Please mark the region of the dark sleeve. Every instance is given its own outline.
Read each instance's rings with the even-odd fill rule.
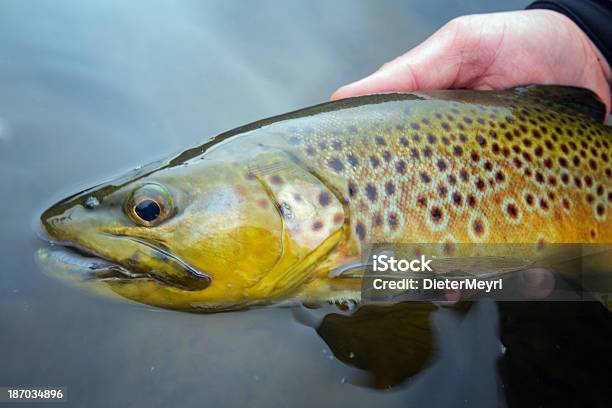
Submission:
[[[612,64],[612,0],[550,0],[548,1],[536,1],[528,6],[527,9],[547,9],[559,12],[567,16],[577,24],[593,42],[604,56],[611,66]]]

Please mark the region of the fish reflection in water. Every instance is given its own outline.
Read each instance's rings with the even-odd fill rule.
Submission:
[[[451,307],[439,307],[426,303],[400,303],[392,305],[366,305],[353,312],[323,312],[301,308],[293,311],[297,320],[312,327],[327,344],[337,359],[360,370],[345,380],[359,386],[381,389],[410,390],[406,395],[412,402],[419,401],[428,406],[454,406],[466,403],[484,406],[498,406],[502,400],[509,406],[579,406],[605,406],[612,391],[604,373],[612,362],[607,341],[612,335],[612,320],[607,309],[597,302],[494,302],[486,300],[477,302],[461,302]],[[425,384],[434,381],[441,392],[433,395]],[[478,378],[467,374],[479,372]],[[593,390],[585,395],[579,390]],[[548,373],[557,373],[551,379]]]
[[[368,304],[349,310],[331,312],[327,309],[294,309],[294,316],[300,322],[313,328],[329,347],[334,356],[344,364],[357,369],[347,376],[346,381],[356,386],[395,390],[413,403],[417,402],[430,406],[453,406],[467,404],[481,406],[566,406],[606,406],[612,391],[604,373],[612,362],[608,340],[612,334],[612,318],[605,305],[583,292],[584,301],[508,301],[494,302],[489,299],[442,305],[425,302],[407,302],[392,304]],[[540,279],[517,273],[514,282],[529,299],[540,290],[539,298],[551,296],[550,280],[557,291],[579,290],[575,282],[556,272],[535,270]],[[432,395],[431,388],[425,385],[434,383],[442,392]],[[579,390],[594,390],[587,395]],[[575,266],[576,260],[568,263]]]

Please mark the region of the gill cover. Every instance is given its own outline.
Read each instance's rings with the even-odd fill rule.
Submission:
[[[248,174],[257,180],[267,191],[282,220],[283,254],[272,270],[268,273],[255,285],[249,289],[249,296],[257,298],[273,298],[281,294],[291,293],[311,277],[313,269],[341,242],[345,235],[344,231],[346,212],[339,194],[319,176],[294,158],[283,152],[273,152],[260,155],[256,161],[248,166]]]

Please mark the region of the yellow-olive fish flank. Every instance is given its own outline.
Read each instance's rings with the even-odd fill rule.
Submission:
[[[603,106],[591,92],[582,89],[552,86],[530,86],[504,91],[476,92],[460,90],[366,96],[328,103],[251,124],[222,135],[165,163],[157,163],[63,200],[42,214],[43,227],[50,239],[96,256],[99,263],[89,268],[91,280],[133,300],[163,307],[193,310],[224,310],[287,300],[332,299],[349,297],[359,290],[360,281],[329,273],[360,259],[362,248],[371,243],[440,243],[451,252],[454,243],[531,243],[542,249],[549,243],[612,243],[612,130],[603,124]]]

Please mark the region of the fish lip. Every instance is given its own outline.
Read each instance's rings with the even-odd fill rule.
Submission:
[[[96,280],[107,282],[124,282],[138,280],[149,280],[161,285],[174,287],[178,289],[190,291],[204,289],[202,288],[193,288],[173,282],[167,282],[154,275],[144,272],[139,272],[129,269],[117,262],[109,259],[98,253],[94,250],[72,242],[53,239],[47,234],[41,234],[38,236],[53,247],[61,247],[58,250],[71,257],[88,269],[82,276],[87,279]],[[128,239],[142,245],[146,246],[162,256],[167,257],[178,263],[189,273],[204,283],[204,288],[209,286],[212,282],[210,275],[199,270],[188,264],[173,254],[148,241],[134,237],[106,232],[107,235],[114,237]],[[88,261],[83,262],[84,258]]]
[[[104,257],[92,250],[71,242],[59,241],[57,240],[45,239],[51,247],[56,248],[54,252],[60,252],[78,262],[86,269],[83,273],[83,277],[88,280],[113,281],[121,281],[137,279],[155,279],[144,273],[135,272],[128,269],[118,263]]]
[[[144,274],[159,283],[167,286],[171,286],[182,290],[191,291],[203,290],[212,284],[212,279],[210,274],[202,271],[186,262],[167,249],[160,247],[160,245],[149,241],[145,239],[124,234],[120,234],[109,232],[104,233],[112,237],[126,239],[134,242],[140,245],[147,247],[163,258],[170,259],[181,267],[192,277],[196,279],[196,282],[202,283],[197,287],[191,287],[187,285],[183,285],[177,282],[169,282],[151,274]]]

